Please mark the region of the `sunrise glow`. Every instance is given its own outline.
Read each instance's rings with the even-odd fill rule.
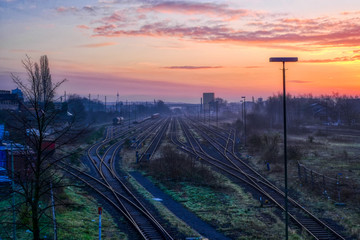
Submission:
[[[281,91],[281,75],[280,66],[268,62],[269,57],[281,56],[298,57],[300,62],[287,64],[288,92],[294,95],[309,94],[317,95],[334,93],[356,95],[360,94],[360,1],[334,1],[307,0],[287,2],[283,1],[204,1],[200,0],[184,1],[148,1],[144,0],[128,1],[117,0],[79,1],[50,1],[40,0],[32,1],[0,0],[0,71],[1,89],[10,89],[14,87],[9,73],[22,74],[23,70],[21,61],[27,54],[36,60],[45,53],[49,58],[53,77],[56,81],[67,77],[68,81],[60,90],[83,95],[105,95],[114,100],[118,91],[122,100],[151,100],[155,98],[169,101],[198,102],[203,92],[213,91],[218,96],[231,101],[239,101],[242,96],[268,97]]]

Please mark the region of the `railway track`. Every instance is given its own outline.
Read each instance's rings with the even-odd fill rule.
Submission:
[[[158,128],[155,135],[150,143],[146,149],[143,153],[140,158],[140,161],[150,160],[153,155],[158,148],[167,130],[171,120],[170,118],[166,118]]]
[[[173,143],[181,147],[181,149],[205,161],[217,169],[246,184],[256,191],[262,196],[268,199],[275,204],[284,211],[284,193],[277,187],[252,168],[239,158],[235,152],[235,131],[231,130],[227,134],[219,133],[212,129],[200,124],[197,124],[188,120],[180,119],[177,124],[173,119],[171,130]],[[298,203],[293,199],[289,197],[289,215],[290,219],[316,239],[346,239],[326,223],[319,219]],[[176,125],[180,126],[186,138],[186,143],[181,142],[177,139],[176,132]],[[190,128],[196,130],[197,134],[211,146],[204,149],[194,135]],[[211,131],[212,137],[207,133]]]
[[[169,233],[166,230],[137,198],[126,185],[126,181],[115,171],[115,159],[118,152],[124,142],[126,137],[133,136],[134,133],[139,133],[150,127],[151,123],[152,122],[139,125],[134,129],[122,129],[122,131],[113,127],[109,127],[103,140],[95,144],[88,149],[87,154],[96,171],[97,177],[92,176],[68,165],[61,165],[62,169],[80,180],[100,194],[107,201],[117,209],[128,221],[143,239],[173,239]],[[102,155],[100,149],[106,149]]]

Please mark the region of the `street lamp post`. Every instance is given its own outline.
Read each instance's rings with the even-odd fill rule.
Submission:
[[[288,189],[287,168],[287,135],[286,128],[287,130],[286,111],[286,100],[285,69],[285,62],[297,62],[299,58],[295,57],[273,57],[268,60],[271,62],[282,62],[283,66],[282,70],[283,72],[283,121],[284,141],[284,171],[285,191],[285,234],[286,240],[288,240]]]
[[[243,114],[244,120],[243,118],[244,124],[244,145],[246,148],[246,107],[245,103],[246,101],[246,97],[244,96],[242,96],[243,100]]]

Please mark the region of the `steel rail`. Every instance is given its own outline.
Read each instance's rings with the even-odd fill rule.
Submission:
[[[222,145],[218,143],[224,150],[225,156],[226,154],[226,152],[230,152],[233,156],[235,158],[249,169],[259,177],[263,180],[259,183],[266,185],[265,186],[270,188],[278,194],[279,194],[283,197],[284,193],[273,184],[267,180],[260,174],[249,166],[244,162],[235,154],[234,149],[235,140],[235,136],[234,134],[233,147],[232,146],[233,151],[231,153],[228,149],[226,144],[226,146],[222,146]],[[290,202],[294,205],[295,208],[300,209],[303,211],[314,220],[324,228],[328,231],[334,235],[339,239],[344,239],[342,236],[329,226],[325,223],[319,219],[302,206],[293,199],[289,198]],[[323,235],[323,233],[321,233],[317,232],[317,236],[315,235],[314,230],[311,230],[309,226],[306,226],[297,219],[293,215],[289,213],[289,216],[292,216],[293,220],[299,225],[304,228],[307,232],[317,239],[319,235]],[[277,200],[273,202],[276,203],[279,207],[283,208],[281,203]],[[223,152],[219,149],[214,145],[213,145],[212,141],[208,139],[209,143],[211,143],[219,152]],[[226,155],[225,158],[227,158],[233,165],[238,167],[234,162],[227,157]],[[250,175],[250,177],[254,178],[255,181],[256,177]],[[228,138],[227,142],[231,141]],[[276,200],[272,197],[271,198],[272,200]]]
[[[125,190],[136,202],[143,210],[143,211],[147,213],[149,218],[151,218],[153,222],[164,234],[167,239],[171,239],[171,237],[158,221],[152,215],[135,196],[120,179],[118,176],[116,171],[114,167],[115,161],[114,162],[115,156],[116,154],[121,146],[122,146],[123,142],[118,142],[109,147],[109,148],[107,152],[101,158],[101,165],[104,165],[109,171],[116,180],[120,183],[121,187],[125,189]],[[104,159],[108,154],[109,150],[114,147],[115,147],[109,159],[109,164],[106,164]]]
[[[150,154],[149,157],[150,160],[151,158],[157,149],[164,134],[168,127],[169,121],[171,119],[167,118],[166,118],[159,127],[156,132],[151,142],[146,149],[141,155],[139,159],[140,159],[139,161],[141,162],[145,156],[145,155]]]
[[[109,168],[104,162],[104,160],[110,150],[111,149],[115,146],[116,146],[115,150],[114,150],[111,158],[113,158],[117,150],[121,145],[121,143],[116,143],[109,147],[106,151],[102,157],[101,157],[99,153],[99,149],[104,145],[111,141],[112,140],[107,139],[107,140],[93,145],[90,149],[89,147],[88,153],[89,159],[91,159],[95,168],[96,168],[98,172],[102,178],[113,192],[114,190],[110,183],[108,182],[106,177],[103,172],[102,166],[104,165],[112,175],[114,177],[123,185],[121,186],[125,186],[122,182],[116,175],[114,172],[114,170]],[[172,238],[166,231],[147,210],[143,212],[148,215],[147,216],[151,221],[166,239],[172,239]],[[96,155],[100,162],[99,163],[99,168],[95,159],[91,156],[91,152],[95,148]],[[127,213],[125,214],[128,214],[128,219],[130,219],[136,225],[135,221],[129,212],[127,211],[125,206],[122,206]],[[128,193],[131,193],[133,199],[136,199],[137,202],[140,203],[131,192],[130,190],[126,188]],[[142,205],[140,206],[144,209],[147,209]],[[136,228],[141,231],[141,227]],[[119,199],[120,204],[122,205],[121,201]],[[112,160],[110,160],[111,164]]]

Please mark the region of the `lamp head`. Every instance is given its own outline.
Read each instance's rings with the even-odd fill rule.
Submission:
[[[269,62],[297,62],[298,60],[298,58],[296,57],[271,57],[269,60]]]

